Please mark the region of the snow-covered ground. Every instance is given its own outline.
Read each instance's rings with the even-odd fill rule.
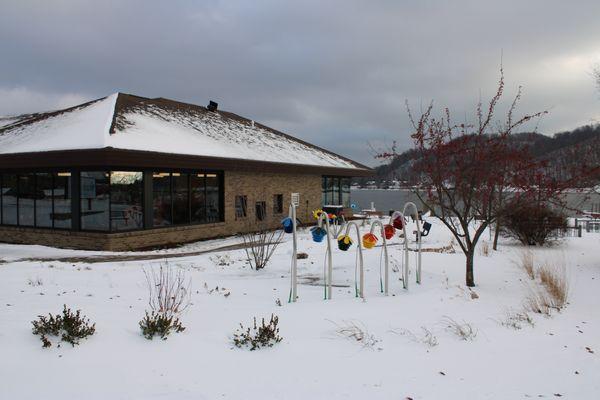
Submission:
[[[147,289],[143,269],[161,260],[99,263],[63,263],[49,260],[58,257],[94,255],[84,252],[29,246],[0,245],[0,319],[0,399],[342,399],[502,399],[539,398],[598,399],[600,387],[600,233],[568,239],[556,247],[534,250],[536,262],[566,263],[570,280],[569,306],[550,317],[534,315],[534,326],[524,324],[521,330],[501,326],[510,310],[519,310],[534,284],[516,264],[523,247],[503,241],[499,252],[476,256],[476,299],[464,285],[464,257],[458,248],[455,254],[428,252],[423,254],[423,283],[415,284],[413,258],[410,288],[402,290],[398,272],[392,272],[390,297],[379,293],[379,248],[365,251],[367,298],[364,302],[354,296],[355,245],[348,252],[334,251],[334,299],[323,301],[322,277],[325,243],[313,243],[307,230],[301,231],[298,251],[309,253],[308,259],[298,261],[300,280],[298,303],[288,304],[291,244],[289,234],[265,270],[256,272],[247,266],[243,249],[168,259],[171,267],[185,269],[193,284],[192,304],[181,318],[187,330],[163,340],[148,341],[140,335],[138,323],[147,307]],[[43,350],[39,338],[31,334],[31,322],[38,314],[58,313],[64,304],[80,310],[96,323],[96,334],[74,348],[67,344]],[[230,337],[241,322],[247,325],[255,317],[269,317],[272,312],[280,316],[280,333],[285,339],[273,348],[251,352],[233,347]],[[365,328],[377,341],[371,348],[336,335],[336,326],[352,322]],[[430,249],[449,245],[450,234],[432,219],[434,226],[423,244]],[[447,328],[448,318],[471,325],[477,333],[473,340],[462,340]],[[205,242],[155,254],[201,250],[237,242],[233,239]],[[439,343],[434,347],[423,342],[424,327]],[[394,266],[400,262],[400,247],[390,249]],[[22,261],[28,258],[45,258],[49,261]]]

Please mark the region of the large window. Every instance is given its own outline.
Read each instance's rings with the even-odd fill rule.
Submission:
[[[190,222],[189,218],[190,214],[189,201],[189,174],[185,173],[172,173],[173,191],[173,214],[174,224],[187,224]]]
[[[35,216],[36,226],[50,228],[52,227],[53,209],[53,175],[50,173],[36,173],[36,193]]]
[[[70,229],[72,225],[71,196],[72,191],[71,188],[71,172],[56,172],[53,177],[54,186],[53,195],[53,220],[54,228],[63,229]]]
[[[110,182],[109,177],[110,175],[108,171],[87,171],[81,173],[80,183],[81,213],[81,228],[84,230],[92,230],[109,231],[110,196]]]
[[[153,185],[153,226],[155,227],[168,226],[172,224],[172,214],[171,177],[169,172],[155,172],[152,179]]]
[[[155,227],[172,225],[197,224],[223,221],[221,175],[217,173],[209,173],[201,171],[187,173],[181,172],[153,172],[153,203],[154,223]]]
[[[78,172],[64,171],[28,171],[16,173],[0,173],[0,224],[55,229],[71,229],[75,227],[84,231],[114,232],[144,229],[146,216],[143,205],[151,203],[149,227],[210,223],[223,221],[223,193],[221,172],[195,171],[154,172],[148,187],[144,183],[145,172],[139,171],[121,171],[95,170]],[[79,198],[72,199],[72,192],[79,193]],[[148,197],[145,201],[145,186],[149,189]],[[78,215],[73,215],[73,210],[78,211]],[[74,208],[71,201],[76,201]]]
[[[191,224],[205,223],[207,219],[206,212],[206,186],[205,182],[207,174],[199,173],[190,174],[191,203]]]
[[[18,174],[2,174],[2,181],[0,193],[0,197],[2,216],[2,224],[48,228],[71,228],[71,207],[70,172],[42,172],[34,173],[26,172]]]
[[[206,199],[207,221],[211,223],[221,221],[220,190],[220,182],[218,174],[206,174]]]
[[[350,178],[328,177],[327,176],[322,178],[322,205],[341,205],[345,207],[350,207]]]
[[[18,185],[18,191],[19,195],[18,202],[18,220],[20,226],[34,226],[35,222],[35,174],[31,173],[19,174]]]
[[[110,174],[110,212],[111,230],[115,231],[143,229],[143,207],[142,203],[143,185],[143,172],[117,171],[112,171]]]
[[[2,179],[2,223],[5,225],[17,225],[17,201],[18,195],[17,174],[3,174]]]

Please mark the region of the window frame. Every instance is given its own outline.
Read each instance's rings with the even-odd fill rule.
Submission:
[[[322,175],[321,192],[322,206],[340,206],[347,207],[351,204],[350,185],[350,177]],[[348,183],[348,191],[344,191],[344,182]],[[347,194],[348,205],[343,204]]]
[[[234,204],[235,216],[236,220],[240,219],[244,219],[248,217],[248,196],[246,195],[235,195],[234,200]],[[238,200],[240,200],[240,207],[238,207]],[[239,212],[239,211],[241,211],[241,216]]]
[[[267,208],[266,201],[262,200],[257,200],[255,203],[255,215],[256,221],[258,221],[263,222],[267,220]],[[263,211],[259,212],[259,206],[261,210]],[[261,216],[263,217],[259,217],[259,215]]]
[[[283,194],[273,194],[273,214],[275,215],[279,215],[283,214],[284,210],[284,203]]]
[[[214,169],[184,169],[162,168],[136,168],[129,166],[96,166],[67,168],[63,167],[39,168],[0,169],[0,188],[4,188],[4,175],[12,175],[16,178],[15,187],[16,192],[15,201],[15,224],[5,223],[4,207],[6,200],[0,191],[0,226],[17,227],[45,230],[104,233],[118,233],[185,226],[194,226],[210,224],[219,224],[225,222],[225,171]],[[152,214],[152,204],[151,200],[154,193],[151,183],[149,188],[147,181],[155,171],[172,173],[205,174],[214,174],[216,179],[211,185],[218,188],[217,196],[213,195],[213,209],[218,207],[218,216],[215,212],[213,217],[219,220],[209,222],[206,217],[204,222],[191,222],[191,207],[192,197],[191,179],[188,178],[188,210],[189,214],[187,222],[179,224],[172,223],[166,226],[154,226],[152,215],[148,216],[148,211]],[[112,229],[111,215],[112,209],[110,176],[113,171],[136,172],[142,172],[141,192],[142,220],[142,227],[123,230]],[[33,211],[34,225],[19,225],[19,218],[19,181],[21,175],[32,174],[36,193],[37,189],[37,173],[50,173],[52,178],[52,226],[36,226],[37,212],[35,198]],[[81,172],[108,172],[108,230],[90,229],[83,229],[82,224],[81,189]],[[54,197],[58,180],[57,173],[68,173],[69,177],[65,177],[65,193],[70,201],[70,211],[71,217],[69,227],[57,227],[54,218],[56,202]],[[173,185],[170,181],[171,211],[171,219],[173,219]],[[204,179],[205,207],[207,200],[207,183]]]

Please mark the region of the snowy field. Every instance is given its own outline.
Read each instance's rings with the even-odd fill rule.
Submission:
[[[250,270],[243,249],[168,259],[171,268],[182,268],[192,280],[192,304],[180,318],[187,329],[164,340],[148,341],[140,335],[138,323],[147,307],[147,286],[143,269],[160,263],[162,254],[208,249],[238,242],[236,238],[192,244],[179,249],[142,254],[156,254],[156,261],[73,263],[51,261],[56,258],[112,255],[29,246],[0,245],[0,361],[0,399],[484,399],[561,398],[574,399],[599,399],[600,389],[600,233],[567,239],[555,247],[534,251],[536,265],[565,263],[570,283],[569,304],[562,312],[554,312],[551,317],[532,314],[533,324],[523,323],[520,330],[502,325],[510,313],[521,310],[530,291],[537,286],[517,264],[523,248],[505,240],[498,251],[476,256],[474,296],[464,285],[464,257],[456,245],[456,254],[423,252],[423,283],[414,283],[414,258],[409,290],[402,289],[398,272],[391,272],[390,296],[379,293],[379,248],[365,250],[366,280],[366,302],[354,297],[355,245],[347,253],[334,249],[334,299],[323,301],[322,274],[326,244],[312,242],[307,229],[300,232],[299,251],[309,253],[308,259],[298,261],[300,281],[298,303],[288,303],[291,242],[288,234],[265,270]],[[67,344],[43,350],[39,338],[31,334],[31,321],[41,314],[61,312],[63,304],[81,311],[96,323],[96,334],[74,348]],[[231,336],[240,323],[249,324],[253,317],[269,317],[272,312],[279,316],[282,342],[271,348],[252,352],[232,346]],[[362,327],[373,339],[369,346],[342,337],[335,330],[349,322]],[[448,231],[433,220],[431,234],[423,239],[425,248],[442,248],[452,242]],[[447,328],[449,319],[472,326],[475,335],[466,341]],[[394,269],[400,264],[400,246],[390,247]]]

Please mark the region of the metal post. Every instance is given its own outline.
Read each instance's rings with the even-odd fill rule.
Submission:
[[[326,289],[325,295],[325,299],[332,299],[332,274],[333,270],[332,261],[332,254],[331,243],[329,218],[325,211],[319,215],[318,225],[321,229],[323,226],[323,221],[325,221],[327,242],[327,263],[325,277],[325,282],[324,282]]]
[[[406,215],[406,211],[407,207],[411,207],[415,210],[413,215],[416,221],[417,229],[417,240],[418,248],[416,274],[416,281],[419,285],[421,282],[421,253],[422,249],[421,240],[421,227],[418,210],[417,206],[412,202],[407,202],[404,207],[403,211],[403,215]]]
[[[353,225],[356,229],[357,241],[357,250],[359,258],[359,292],[358,290],[359,296],[363,299],[365,299],[364,290],[364,266],[363,259],[361,238],[360,229],[357,223],[351,221],[346,224],[346,230],[345,234],[348,235],[350,230]]]
[[[399,211],[394,211],[390,217],[389,224],[393,226],[393,220],[397,217],[401,217],[403,222],[402,227],[404,237],[403,248],[403,265],[402,274],[403,288],[408,290],[409,280],[408,278],[409,274],[409,258],[408,237],[406,229],[406,224],[403,213]]]
[[[293,249],[291,265],[291,289],[290,302],[296,302],[297,298],[297,232],[296,230],[297,226],[296,211],[296,207],[294,203],[290,203],[288,216],[292,219],[293,233]]]
[[[378,220],[374,220],[371,225],[370,233],[373,233],[376,226],[379,226],[381,234],[383,241],[383,248],[382,250],[384,254],[385,265],[384,278],[384,293],[387,297],[389,290],[389,260],[387,246],[387,241],[385,237],[384,225]]]

